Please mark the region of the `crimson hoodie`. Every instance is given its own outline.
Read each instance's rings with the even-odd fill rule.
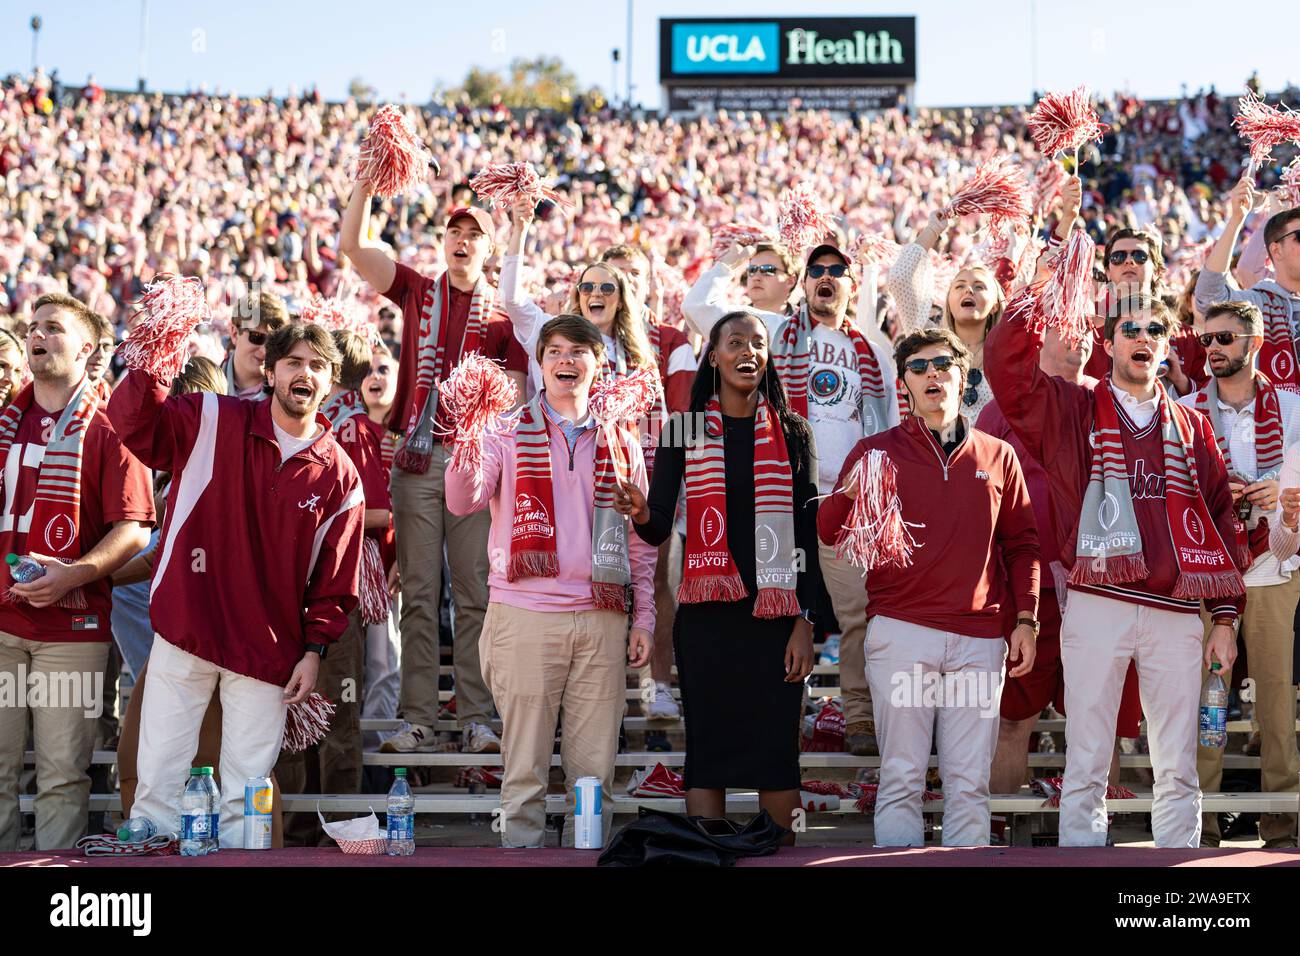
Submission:
[[[1003,638],[1014,629],[1016,615],[1037,615],[1039,584],[1039,541],[1028,490],[1012,447],[968,425],[964,439],[947,459],[922,418],[913,415],[894,428],[860,440],[847,457],[835,487],[842,488],[855,463],[871,449],[884,449],[896,469],[902,516],[916,542],[908,568],[882,567],[868,573],[865,583],[868,616],[881,615],[941,631],[982,638]],[[817,509],[820,540],[833,547],[850,511],[853,502],[837,490]]]
[[[107,412],[124,445],[148,466],[173,474],[150,593],[151,624],[161,637],[185,651],[228,670],[273,684],[286,685],[307,643],[331,644],[343,634],[349,614],[357,605],[365,501],[356,469],[336,442],[323,415],[316,415],[325,430],[313,443],[283,463],[272,425],[270,400],[248,401],[204,392],[168,398],[168,388],[141,371],[132,371],[115,391]]]
[[[1028,330],[1022,317],[1001,320],[990,332],[985,344],[985,371],[1003,414],[1032,457],[1043,464],[1048,476],[1061,561],[1068,570],[1075,564],[1078,526],[1092,463],[1091,435],[1096,411],[1092,390],[1043,373],[1038,364],[1043,335]],[[1171,597],[1179,571],[1166,512],[1160,415],[1139,430],[1116,400],[1134,508],[1149,576],[1143,581],[1112,585],[1070,585],[1070,589],[1152,607],[1197,614],[1202,603]],[[1191,424],[1198,483],[1222,541],[1227,542],[1230,559],[1236,561],[1234,521],[1225,465],[1208,419],[1193,410],[1184,409]],[[1215,599],[1203,602],[1208,612],[1235,616],[1244,607],[1245,595]],[[1108,380],[1096,388],[1110,388]]]

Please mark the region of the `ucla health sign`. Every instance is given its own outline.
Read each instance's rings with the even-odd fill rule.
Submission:
[[[697,81],[703,77],[772,80],[840,84],[846,81],[914,81],[916,75],[915,52],[915,18],[899,17],[847,18],[807,17],[767,19],[714,18],[661,20],[661,80],[669,85],[678,80]]]

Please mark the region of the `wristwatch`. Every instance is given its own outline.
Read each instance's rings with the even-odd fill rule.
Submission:
[[[307,643],[305,646],[305,652],[317,652],[322,662],[326,657],[328,646],[320,643]]]
[[[815,623],[814,618],[814,614],[812,610],[805,609],[800,611],[800,616],[811,625]]]
[[[1029,616],[1020,616],[1017,620],[1017,626],[1022,625],[1026,625],[1032,628],[1035,641],[1039,637],[1041,626],[1041,622],[1036,618]]]
[[[1217,626],[1226,626],[1233,629],[1234,634],[1236,634],[1240,623],[1240,616],[1231,616],[1223,614],[1219,614],[1212,617],[1212,625]]]

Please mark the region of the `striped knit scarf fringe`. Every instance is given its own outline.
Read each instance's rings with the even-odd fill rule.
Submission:
[[[1109,585],[1144,580],[1149,574],[1133,503],[1117,408],[1109,375],[1094,391],[1096,408],[1091,469],[1080,517],[1075,564],[1069,579],[1074,585]],[[1187,411],[1171,401],[1162,388],[1157,390],[1163,450],[1166,517],[1180,572],[1171,597],[1183,600],[1234,596],[1244,593],[1244,581],[1221,538],[1201,494],[1192,449],[1193,437]]]
[[[891,401],[889,382],[868,339],[847,317],[840,330],[852,340],[856,354],[861,386],[860,411],[866,436],[884,431],[896,425],[910,413],[903,389],[894,387]],[[771,343],[772,363],[786,390],[791,408],[806,419],[809,414],[809,382],[811,367],[811,342],[814,326],[805,302],[797,313],[779,327]]]
[[[556,544],[556,520],[551,466],[549,424],[539,393],[523,412],[515,435],[516,471],[515,496],[512,514],[511,550],[506,579],[512,582],[525,577],[558,577],[559,568]],[[597,434],[593,482],[592,551],[592,597],[597,608],[627,613],[632,610],[627,519],[614,509],[614,498],[619,478],[628,476],[627,463],[621,460],[626,436],[613,426],[604,426],[603,434]]]
[[[80,490],[85,431],[97,408],[96,391],[87,378],[83,380],[52,430],[39,471],[28,541],[36,550],[68,561],[60,555],[69,551],[78,557]],[[34,403],[34,387],[29,383],[0,415],[0,461],[6,456],[16,436],[23,416]],[[83,589],[77,586],[56,603],[65,609],[84,610],[87,604]],[[5,601],[18,604],[22,599],[6,590]],[[37,534],[43,535],[43,540],[32,541]]]
[[[1256,461],[1255,478],[1276,477],[1280,471],[1284,455],[1282,419],[1276,390],[1265,375],[1257,371],[1255,375],[1256,394],[1254,408]],[[1229,443],[1224,432],[1219,406],[1217,379],[1211,377],[1207,385],[1196,394],[1195,408],[1209,419],[1230,475],[1235,472],[1231,457]],[[1238,520],[1234,510],[1234,520],[1237,532],[1238,564],[1248,568],[1252,561],[1249,543],[1249,532],[1244,523]]]
[[[685,604],[742,600],[748,593],[727,545],[727,520],[725,456],[721,407],[715,394],[706,405],[704,439],[687,448],[685,475],[687,507],[687,538],[682,582],[678,592],[678,601]],[[761,394],[755,416],[754,443],[755,546],[757,595],[753,616],[768,619],[800,614],[796,585],[792,470],[781,424]]]
[[[1300,372],[1297,368],[1295,344],[1290,328],[1292,305],[1290,299],[1274,289],[1262,288],[1258,285],[1253,289],[1263,295],[1264,342],[1256,363],[1257,368],[1264,372],[1277,387],[1294,392],[1300,392]]]
[[[360,390],[350,390],[341,393],[328,401],[321,407],[321,412],[329,421],[331,425],[336,431],[342,423],[356,415],[368,415]]]
[[[422,309],[418,338],[413,410],[405,430],[405,441],[395,457],[395,466],[409,473],[423,474],[427,471],[432,458],[433,432],[437,416],[438,393],[436,382],[447,373],[447,330],[450,305],[450,281],[445,271],[429,290]],[[473,290],[468,316],[459,355],[479,350],[496,291],[481,277]]]

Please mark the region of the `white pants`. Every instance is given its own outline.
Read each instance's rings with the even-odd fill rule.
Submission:
[[[249,777],[269,775],[279,755],[287,711],[282,687],[231,672],[186,652],[156,635],[149,660],[148,678],[141,716],[138,758],[138,781],[132,815],[150,818],[161,832],[180,832],[181,798],[197,746],[200,726],[215,687],[220,692],[222,723],[219,775],[221,791],[220,847],[243,848],[244,786]]]
[[[937,716],[939,762],[944,794],[943,839],[944,846],[982,846],[990,843],[989,780],[997,739],[1007,643],[1002,639],[987,639],[940,631],[878,615],[867,624],[866,665],[882,762],[874,818],[876,846],[923,846],[922,798]]]
[[[1201,799],[1196,767],[1199,696],[1202,684],[1202,619],[1196,614],[1154,608],[1082,592],[1071,592],[1061,628],[1061,654],[1066,680],[1066,764],[1060,804],[1060,846],[1101,846],[1106,844],[1108,828],[1105,796],[1114,743],[1114,730],[1129,660],[1136,661],[1142,707],[1146,721],[1154,781],[1151,831],[1158,847],[1199,847]]]

